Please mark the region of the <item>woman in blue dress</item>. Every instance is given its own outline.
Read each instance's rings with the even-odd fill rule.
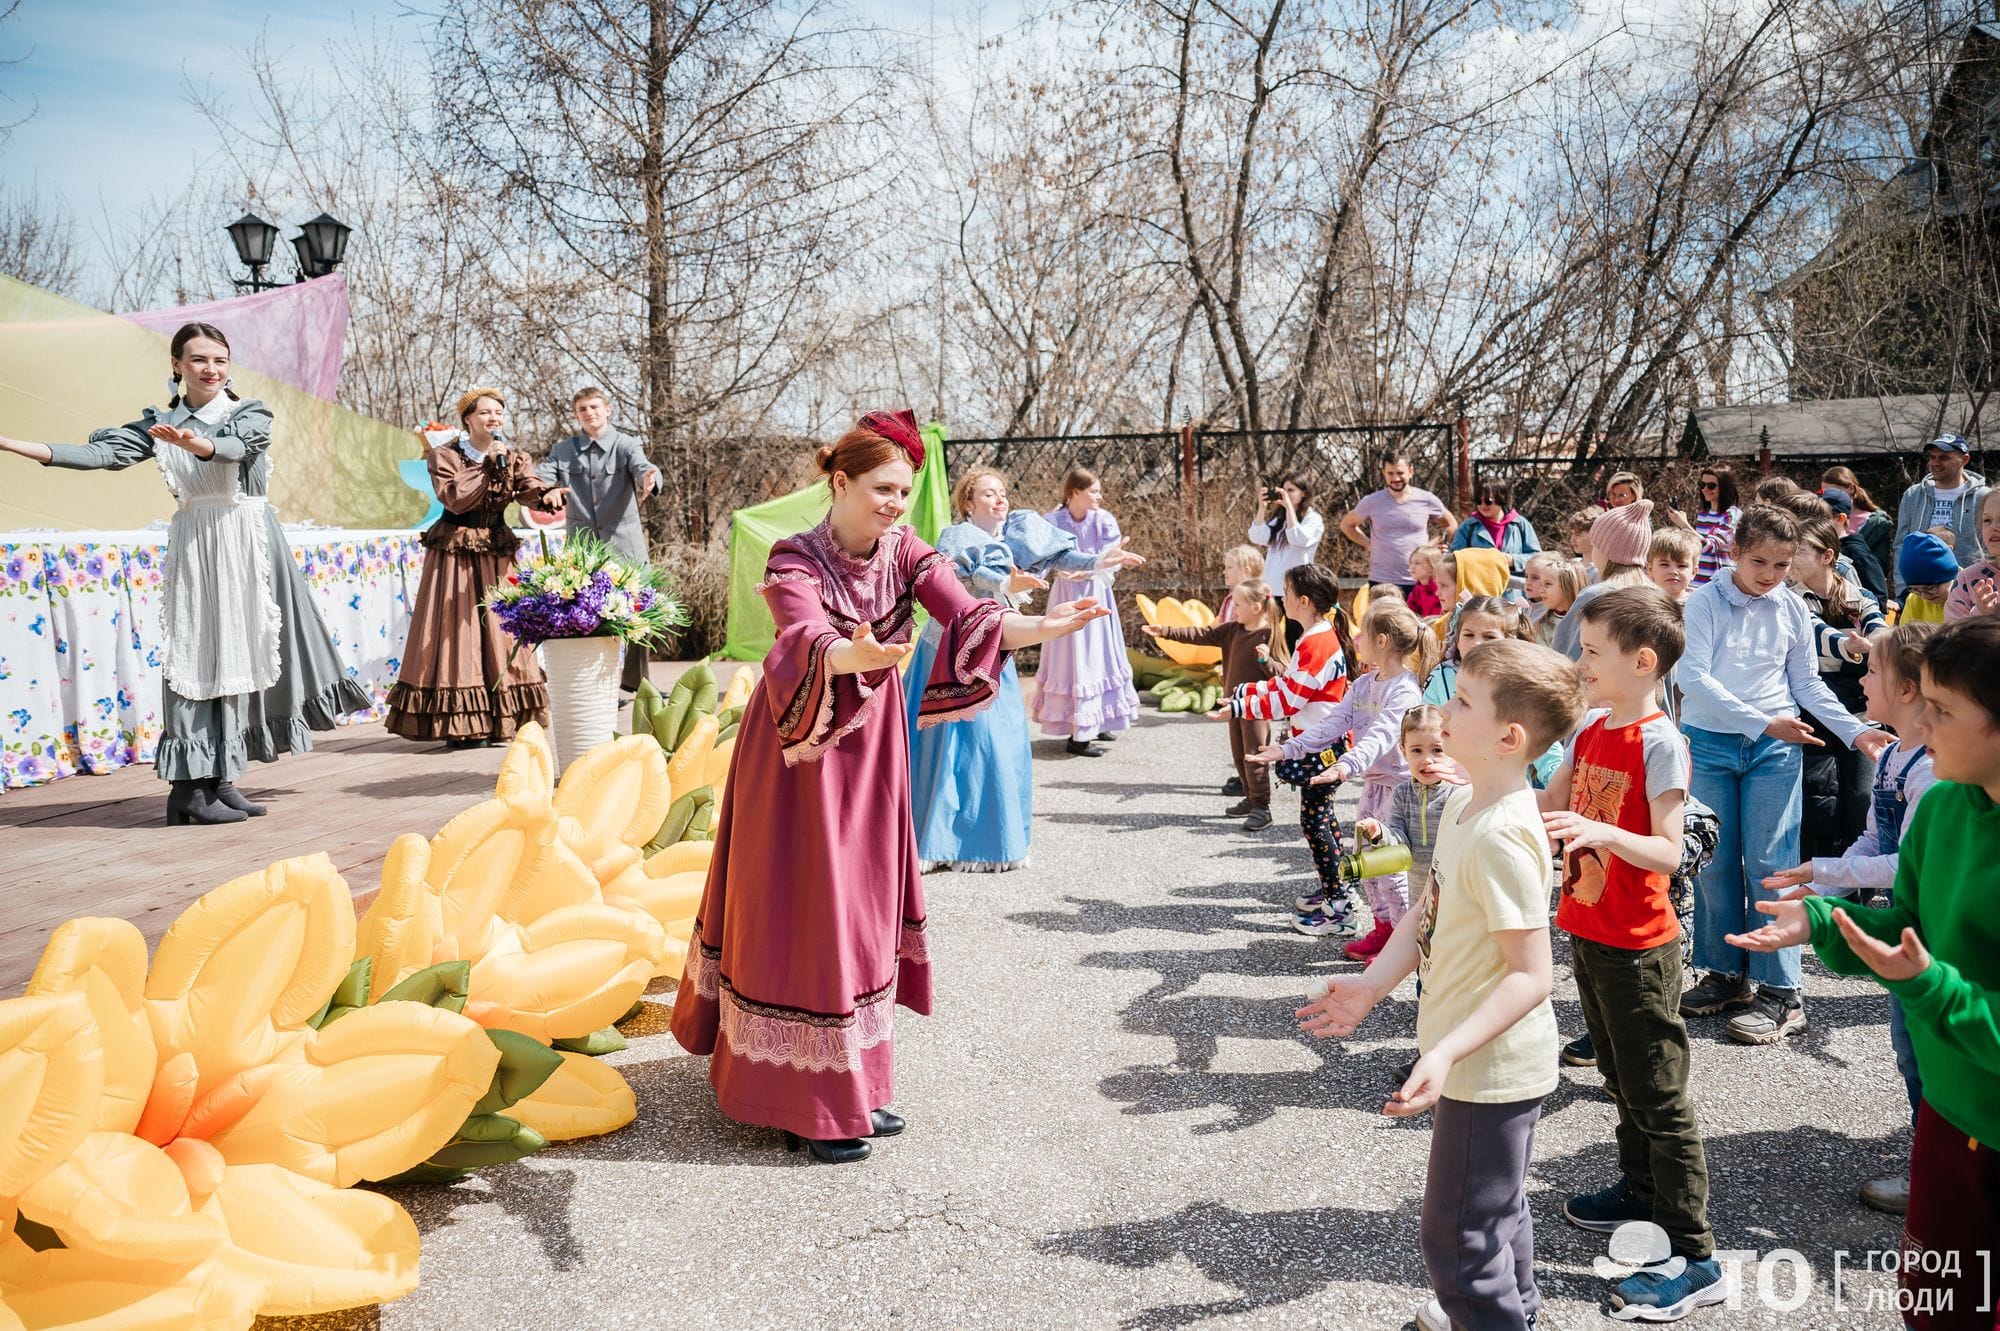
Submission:
[[[919,857],[928,871],[944,868],[975,872],[1002,872],[1027,865],[1032,799],[1031,738],[1017,674],[1010,656],[991,705],[964,719],[917,729],[916,690],[910,696],[912,803]],[[1077,552],[1075,540],[1033,511],[1010,511],[1005,479],[993,471],[977,470],[962,478],[954,490],[953,507],[959,521],[939,534],[936,549],[951,560],[962,583],[975,595],[1015,606],[1054,573],[1081,573],[1142,563],[1140,557],[1113,548],[1100,555]],[[927,626],[911,658],[909,679],[928,679],[940,636],[934,623]]]

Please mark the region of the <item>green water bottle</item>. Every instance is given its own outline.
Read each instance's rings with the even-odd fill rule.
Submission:
[[[1412,852],[1406,844],[1387,843],[1344,854],[1338,860],[1338,875],[1341,881],[1352,882],[1370,878],[1386,877],[1409,870],[1413,863]]]

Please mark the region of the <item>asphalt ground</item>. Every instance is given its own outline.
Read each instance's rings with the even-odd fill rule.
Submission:
[[[812,1327],[1173,1328],[1187,1326],[1402,1328],[1428,1293],[1417,1238],[1429,1119],[1390,1121],[1379,1110],[1414,1047],[1414,992],[1408,983],[1349,1040],[1314,1040],[1297,1032],[1292,1015],[1313,976],[1348,968],[1335,943],[1294,934],[1286,916],[1312,874],[1289,793],[1280,793],[1276,827],[1252,835],[1221,814],[1228,750],[1219,725],[1149,713],[1101,759],[1074,757],[1038,740],[1033,864],[1006,876],[939,874],[927,878],[938,1013],[927,1020],[899,1011],[897,1108],[911,1125],[858,1166],[815,1165],[783,1150],[777,1132],[730,1123],[716,1111],[704,1064],[672,1043],[662,994],[631,1026],[632,1048],[612,1057],[635,1086],[640,1114],[633,1126],[443,1188],[392,1187],[425,1234],[422,1287],[378,1312],[281,1324],[403,1328]],[[1807,958],[1808,1029],[1777,1048],[1733,1046],[1716,1018],[1696,1024],[1694,1089],[1712,1173],[1711,1216],[1721,1248],[1746,1251],[1739,1307],[1697,1311],[1686,1326],[1894,1329],[1893,1281],[1869,1255],[1896,1247],[1901,1225],[1854,1200],[1860,1181],[1899,1169],[1908,1145],[1907,1110],[1888,1044],[1886,997],[1871,984],[1830,976]],[[1602,1238],[1566,1225],[1561,1201],[1613,1179],[1613,1112],[1594,1070],[1565,1068],[1541,1120],[1529,1186],[1547,1328],[1607,1326]],[[1566,1038],[1582,1030],[1560,935],[1555,1006]]]

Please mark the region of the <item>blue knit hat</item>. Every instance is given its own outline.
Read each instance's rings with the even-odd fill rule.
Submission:
[[[1913,586],[1948,583],[1956,578],[1961,569],[1952,550],[1939,538],[1927,532],[1913,532],[1904,538],[1897,556],[1897,571],[1905,582]]]

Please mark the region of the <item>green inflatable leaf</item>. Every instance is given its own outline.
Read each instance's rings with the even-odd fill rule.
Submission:
[[[353,963],[326,1003],[307,1023],[315,1029],[323,1027],[341,1015],[367,1005],[367,996],[371,982],[372,958],[364,957]]]
[[[628,1044],[614,1026],[607,1026],[582,1037],[560,1039],[553,1042],[555,1048],[592,1056],[599,1056],[625,1049]]]
[[[383,1181],[390,1183],[428,1183],[445,1184],[454,1183],[473,1173],[473,1167],[443,1168],[425,1162]]]
[[[547,1045],[519,1033],[503,1029],[485,1032],[499,1051],[500,1059],[488,1091],[472,1109],[472,1116],[494,1115],[535,1091],[561,1066],[561,1055]]]
[[[433,1155],[426,1163],[442,1169],[473,1169],[512,1162],[543,1149],[549,1143],[539,1132],[505,1115],[489,1114],[469,1117],[458,1138]]]
[[[471,965],[469,961],[461,960],[437,964],[415,972],[385,993],[379,1002],[410,1001],[462,1013],[467,999]]]

